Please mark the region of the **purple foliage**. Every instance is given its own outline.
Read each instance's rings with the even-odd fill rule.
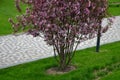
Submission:
[[[13,19],[10,19],[10,21],[13,25],[13,28],[17,31],[21,28],[25,28],[26,26],[30,26],[28,32],[34,36],[40,36],[41,33],[44,37],[44,39],[47,43],[48,44],[53,46],[56,60],[58,61],[62,70],[70,63],[72,58],[79,43],[88,39],[94,38],[97,34],[98,29],[101,25],[101,21],[107,14],[106,9],[107,11],[107,0],[16,0],[16,6],[19,12],[21,9],[19,5],[21,1],[22,2],[28,5],[25,14],[21,15],[17,17],[18,22],[16,23],[11,20]],[[105,30],[100,32],[105,32],[107,28],[101,30]],[[19,29],[15,29],[18,27],[19,27]],[[56,56],[57,54],[58,56],[58,57]]]

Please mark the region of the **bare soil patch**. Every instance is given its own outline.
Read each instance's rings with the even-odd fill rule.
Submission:
[[[66,69],[61,71],[61,69],[60,71],[58,67],[54,67],[47,70],[47,74],[54,74],[52,75],[59,74],[64,74],[72,71],[76,69],[76,67],[74,66],[68,66]]]

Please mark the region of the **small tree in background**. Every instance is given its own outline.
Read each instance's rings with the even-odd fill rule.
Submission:
[[[24,14],[16,17],[17,21],[18,22],[14,22],[12,19],[8,20],[12,23],[14,31],[16,32],[27,27],[29,28],[28,33],[33,35],[34,37],[38,36],[43,37],[47,44],[53,46],[54,54],[55,58],[59,65],[59,69],[61,70],[65,70],[67,68],[71,61],[75,53],[77,47],[81,42],[95,37],[96,36],[97,36],[98,29],[101,25],[101,20],[106,16],[107,4],[107,0],[16,0],[16,6],[20,13],[21,11],[20,5],[19,7],[20,2],[22,2],[28,5]],[[103,28],[100,29],[104,31],[100,31],[104,33],[107,29],[107,27]]]

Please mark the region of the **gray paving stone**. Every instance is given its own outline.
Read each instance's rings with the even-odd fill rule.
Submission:
[[[42,38],[38,37],[33,38],[33,36],[24,34],[20,34],[22,35],[14,36],[15,35],[0,36],[0,68],[4,68],[27,62],[40,59],[48,57],[53,56],[53,52],[52,47],[48,46],[44,41]],[[114,25],[113,23],[112,28],[110,28],[107,32],[102,35],[101,40],[101,45],[104,44],[113,42],[118,41],[120,41],[120,34],[119,36],[120,30],[120,16],[117,16],[114,21]],[[96,44],[96,38],[82,42],[78,47],[77,50],[82,49],[83,49],[97,45]],[[103,26],[106,25],[107,22],[104,20],[103,22]]]

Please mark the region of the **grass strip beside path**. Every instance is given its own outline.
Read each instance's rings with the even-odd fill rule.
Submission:
[[[72,65],[78,66],[77,67],[77,69],[71,72],[65,74],[59,75],[48,75],[46,72],[46,70],[52,67],[57,65],[54,58],[52,57],[36,61],[28,63],[23,64],[16,66],[0,70],[0,79],[3,80],[96,80],[96,76],[95,71],[97,71],[97,76],[99,76],[99,79],[103,80],[109,80],[109,77],[109,75],[113,75],[113,77],[119,77],[120,79],[120,73],[118,72],[116,72],[114,73],[115,70],[120,71],[120,67],[116,68],[113,67],[116,66],[120,66],[120,64],[116,64],[119,63],[120,63],[120,41],[118,42],[112,43],[105,45],[102,46],[101,49],[100,53],[96,53],[95,50],[95,46],[94,48],[90,48],[78,51],[76,53],[75,57],[73,58]],[[109,70],[112,74],[108,74],[106,71]],[[115,80],[116,79],[112,78],[110,80]],[[107,69],[107,70],[104,69],[108,68]],[[106,77],[107,75],[108,77]],[[115,75],[117,76],[114,76]],[[105,76],[105,79],[104,78]]]

